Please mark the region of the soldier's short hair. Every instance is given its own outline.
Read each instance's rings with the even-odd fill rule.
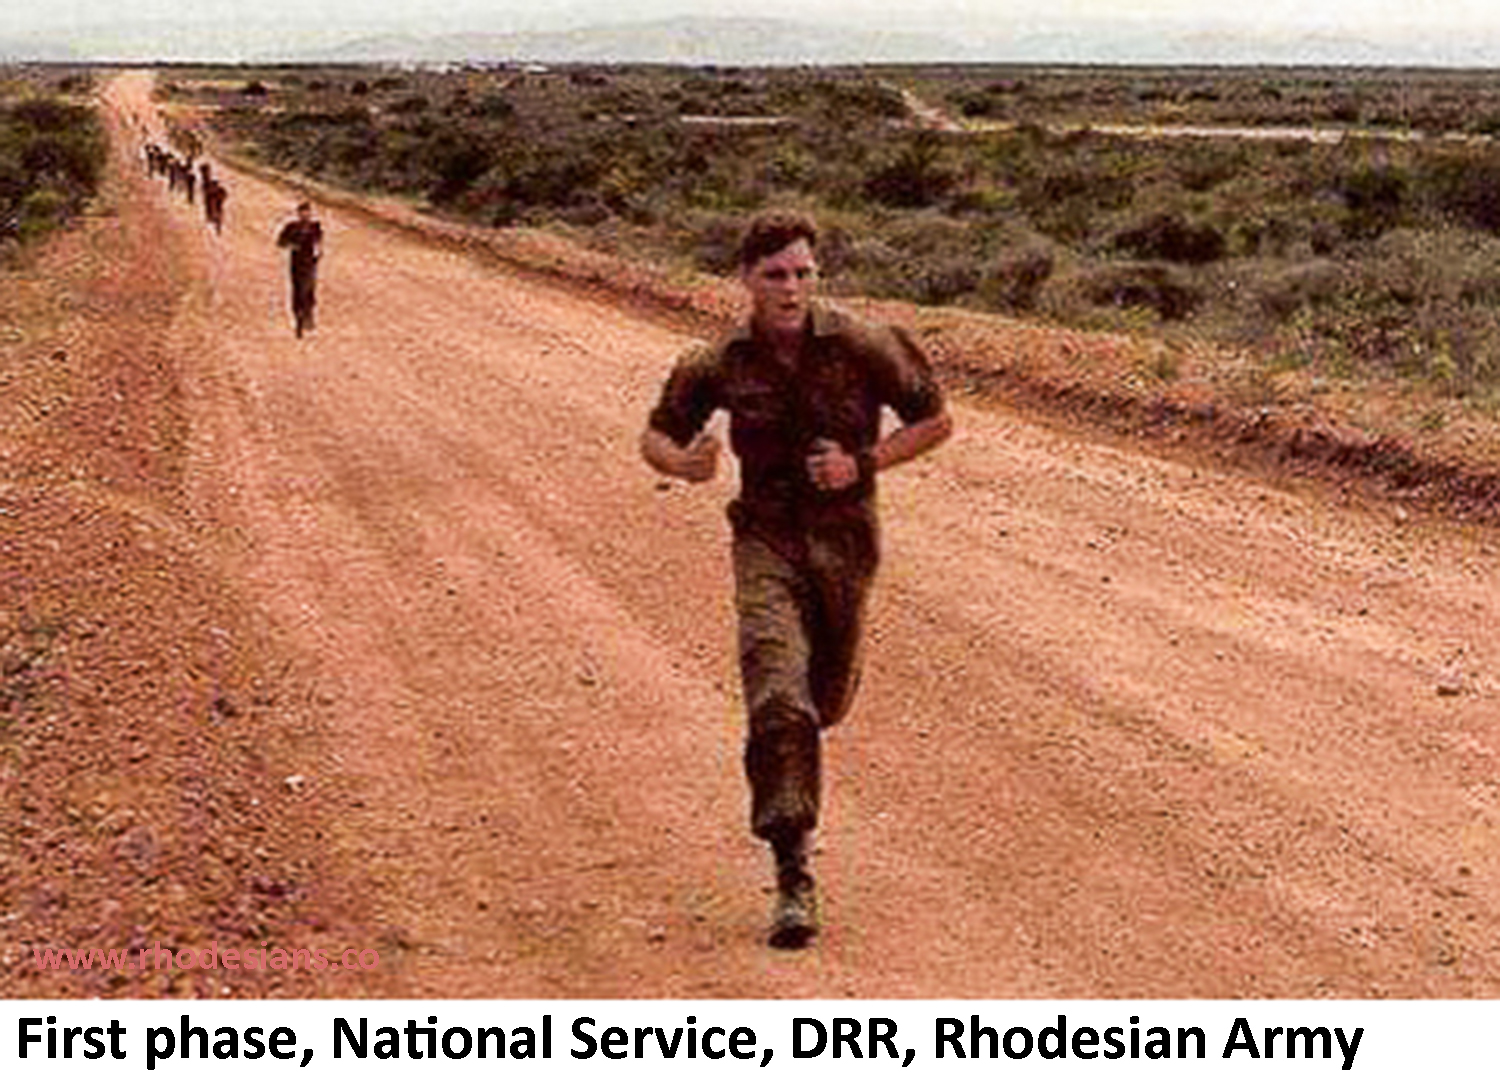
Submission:
[[[809,215],[794,211],[776,210],[759,214],[750,221],[741,240],[739,251],[739,263],[742,269],[749,269],[762,259],[776,254],[800,240],[806,240],[811,248],[816,248],[818,235],[817,225]]]

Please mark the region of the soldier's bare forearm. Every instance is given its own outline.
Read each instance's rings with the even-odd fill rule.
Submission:
[[[935,416],[900,427],[878,443],[871,452],[876,471],[892,467],[919,457],[940,445],[951,436],[953,428],[951,417],[946,410]]]
[[[641,437],[640,448],[643,459],[655,470],[664,475],[693,482],[702,482],[712,477],[716,469],[717,444],[702,434],[688,447],[680,447],[666,434],[654,428],[646,428]]]
[[[665,435],[653,428],[649,428],[642,433],[640,441],[640,449],[643,459],[655,470],[665,475],[675,476],[681,467],[682,450]]]

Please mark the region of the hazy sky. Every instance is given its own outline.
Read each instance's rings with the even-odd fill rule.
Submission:
[[[1107,53],[1110,42],[1129,41],[1126,50],[1152,50],[1155,30],[1213,34],[1218,41],[1324,38],[1323,55],[1345,58],[1343,42],[1358,40],[1378,46],[1381,55],[1426,62],[1488,66],[1500,59],[1500,0],[1333,0],[1270,0],[1224,5],[1205,0],[831,0],[802,0],[794,5],[772,5],[759,0],[403,0],[0,0],[0,43],[40,39],[78,49],[80,55],[130,55],[130,49],[163,56],[234,58],[329,46],[380,33],[430,34],[542,30],[658,19],[678,15],[734,15],[836,24],[867,31],[914,31],[960,41],[989,43],[1003,54],[1006,42],[1032,35],[1056,35],[1079,42],[1079,58]],[[123,29],[136,44],[120,54],[110,52]],[[1172,55],[1192,60],[1196,49],[1190,42]],[[1205,42],[1201,53],[1211,56],[1215,47]],[[1349,62],[1356,62],[1357,45],[1350,48]]]
[[[1109,21],[1199,23],[1212,28],[1311,29],[1387,37],[1413,29],[1442,30],[1458,34],[1500,27],[1495,0],[1340,0],[1322,4],[1305,0],[1264,0],[1242,5],[1210,5],[1201,0],[1032,0],[874,0],[803,0],[794,6],[777,6],[751,0],[572,0],[546,5],[530,0],[222,0],[51,0],[43,3],[5,0],[0,37],[45,30],[135,21],[184,19],[260,25],[279,20],[295,25],[341,26],[357,31],[364,27],[432,24],[444,27],[481,21],[497,28],[530,28],[572,22],[620,21],[683,14],[737,14],[938,29],[938,19],[967,25],[1004,23],[1018,26],[1054,28],[1074,22]]]

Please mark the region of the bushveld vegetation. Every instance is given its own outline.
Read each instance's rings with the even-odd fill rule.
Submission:
[[[1458,70],[1235,68],[1158,68],[1018,67],[994,66],[911,71],[911,82],[923,95],[944,103],[956,114],[978,120],[1047,124],[1182,124],[1227,127],[1295,127],[1333,125],[1443,134],[1453,133],[1488,134],[1500,130],[1500,83],[1488,73]]]
[[[1424,381],[1451,394],[1500,401],[1500,149],[1487,135],[1500,127],[1500,80],[1481,74],[1256,71],[778,70],[572,68],[552,71],[470,70],[443,74],[341,69],[175,72],[168,93],[214,107],[217,127],[268,163],[351,186],[418,196],[443,212],[491,225],[562,223],[624,250],[690,259],[703,269],[729,272],[738,222],[766,204],[796,205],[816,212],[827,228],[823,263],[833,290],[995,310],[1092,328],[1163,328],[1251,346],[1274,365],[1339,378],[1388,375]],[[1323,129],[1322,138],[1145,137],[1090,129],[1086,123],[1306,125]],[[955,117],[986,120],[961,131],[923,129],[909,114],[900,87],[911,88]],[[1339,139],[1337,131],[1361,125],[1373,129]]]
[[[107,147],[103,130],[94,109],[68,97],[88,90],[88,77],[78,74],[24,77],[18,72],[0,72],[0,252],[33,239],[59,226],[78,213],[95,192],[105,164]]]

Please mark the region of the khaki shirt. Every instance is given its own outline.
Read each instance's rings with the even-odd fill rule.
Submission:
[[[807,474],[806,461],[815,440],[831,439],[852,455],[871,450],[879,439],[881,408],[889,406],[906,425],[941,414],[944,401],[925,354],[905,330],[868,323],[833,307],[816,304],[794,367],[778,361],[771,346],[745,322],[716,344],[691,347],[678,360],[648,421],[682,447],[700,431],[716,409],[729,411],[731,447],[741,462],[742,489],[728,511],[737,535],[756,535],[798,561],[805,555],[807,535],[846,523],[874,527],[874,482],[868,474],[852,487],[835,493],[817,490]]]
[[[280,232],[277,241],[278,247],[291,247],[291,265],[294,272],[306,272],[315,268],[319,254],[319,246],[322,240],[322,231],[320,222],[313,220],[304,221],[300,219],[287,223]]]

